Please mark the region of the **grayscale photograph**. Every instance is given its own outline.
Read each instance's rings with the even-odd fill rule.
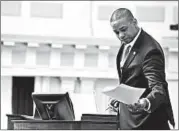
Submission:
[[[178,1],[1,1],[1,108],[0,113],[1,119],[0,128],[3,130],[108,130],[173,130],[178,129]]]

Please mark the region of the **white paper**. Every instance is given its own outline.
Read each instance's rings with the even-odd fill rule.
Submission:
[[[124,84],[120,84],[119,86],[115,87],[108,87],[104,88],[103,93],[110,97],[115,99],[123,103],[128,104],[133,104],[137,102],[138,102],[138,101],[140,97],[143,93],[146,90],[143,88],[137,88],[129,86]]]

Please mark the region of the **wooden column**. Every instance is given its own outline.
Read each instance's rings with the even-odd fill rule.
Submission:
[[[5,41],[3,42],[2,51],[2,55],[1,53],[2,57],[1,56],[2,60],[1,58],[2,66],[11,66],[12,64],[12,49],[15,44],[16,43],[12,42]]]
[[[108,57],[108,50],[111,48],[108,46],[99,46],[98,62],[98,68],[103,69],[107,69],[109,64]]]
[[[59,68],[60,67],[61,59],[61,47],[62,49],[63,45],[57,43],[53,43],[52,46],[51,50],[50,63],[50,68]]]
[[[85,59],[84,56],[85,58],[84,51],[86,49],[86,45],[76,45],[75,57],[74,66],[76,68],[83,68],[84,66],[84,61]]]
[[[74,91],[75,83],[75,79],[77,78],[67,77],[61,77],[61,87],[60,92],[64,92],[62,93],[67,92],[73,93]]]
[[[39,44],[38,43],[34,43],[30,42],[29,41],[27,50],[26,55],[26,60],[25,65],[26,67],[30,67],[35,68],[36,64],[36,51],[39,46]]]

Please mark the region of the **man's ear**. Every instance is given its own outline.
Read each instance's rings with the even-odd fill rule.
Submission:
[[[135,18],[134,17],[133,22],[136,26],[138,23],[137,19]]]

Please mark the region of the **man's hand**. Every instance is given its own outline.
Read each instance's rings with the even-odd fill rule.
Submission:
[[[109,105],[115,108],[117,108],[119,105],[119,101],[118,101],[114,99],[112,99],[109,104],[111,104]]]
[[[110,109],[112,111],[117,112],[117,111],[119,107],[119,101],[115,100],[116,99],[112,99],[109,101],[108,108],[106,110]]]
[[[150,102],[145,98],[140,99],[137,103],[132,104],[134,105],[129,105],[129,108],[133,111],[138,112],[145,111],[149,111],[150,106]]]

